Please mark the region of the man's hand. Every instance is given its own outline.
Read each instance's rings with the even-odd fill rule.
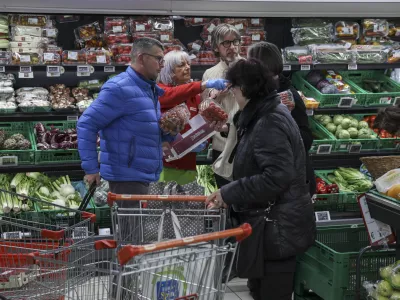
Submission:
[[[100,174],[98,173],[94,174],[89,174],[85,175],[84,180],[84,181],[88,183],[90,187],[95,182],[98,187],[100,184]]]
[[[229,128],[227,124],[226,123],[214,121],[210,125],[215,131],[220,132],[228,132],[229,130]]]

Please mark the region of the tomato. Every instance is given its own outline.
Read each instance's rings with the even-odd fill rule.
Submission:
[[[370,122],[373,124],[376,118],[376,116],[374,115],[372,116],[370,116]]]

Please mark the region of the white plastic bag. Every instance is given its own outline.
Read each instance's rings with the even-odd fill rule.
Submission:
[[[396,169],[394,169],[388,172],[379,178],[374,182],[376,187],[378,191],[382,193],[386,193],[391,187],[397,184],[400,184],[400,168]]]

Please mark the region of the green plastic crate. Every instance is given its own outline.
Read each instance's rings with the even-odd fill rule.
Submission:
[[[378,149],[379,142],[379,138],[371,139],[337,139],[332,133],[332,135],[336,142],[334,147],[331,152],[343,153],[356,152],[358,152],[358,149],[352,147],[361,145],[361,149],[360,152],[366,151],[370,152]],[[369,115],[367,114],[351,114],[351,116],[355,118],[359,121],[363,119],[363,117]],[[326,129],[323,125],[316,121],[317,123]]]
[[[1,109],[0,110],[0,114],[10,114],[15,113],[17,109],[15,108],[3,108]]]
[[[25,138],[31,142],[31,149],[27,150],[0,150],[0,156],[18,156],[18,165],[27,165],[35,163],[35,152],[34,150],[35,144],[33,136],[29,122],[8,122],[10,123],[0,122],[0,129],[6,132],[7,137],[13,134],[19,133],[23,134]],[[4,160],[3,163],[4,165]]]
[[[380,150],[389,151],[391,150],[400,151],[400,138],[379,138],[378,147]]]
[[[81,163],[78,150],[76,149],[63,150],[59,149],[55,150],[37,150],[36,136],[34,136],[35,161],[35,164],[48,164],[65,162],[72,163]],[[40,121],[46,128],[50,128],[52,126],[63,130],[76,128],[77,121]],[[32,122],[30,126],[31,126],[32,130],[37,122]]]
[[[292,82],[296,89],[303,92],[306,97],[311,97],[315,99],[320,102],[319,107],[338,107],[341,98],[346,97],[350,97],[355,99],[358,101],[352,106],[363,106],[366,100],[365,96],[365,92],[361,89],[355,84],[351,82],[346,82],[351,88],[355,93],[353,94],[323,94],[319,91],[313,86],[304,79],[308,72],[295,72],[292,77]]]
[[[306,253],[298,257],[295,279],[295,294],[302,296],[311,289],[316,294],[325,300],[353,300],[355,296],[356,278],[356,260],[360,250],[369,245],[368,235],[365,227],[360,225],[343,225],[345,226],[318,227],[317,232],[317,241]],[[395,251],[385,251],[380,251],[366,252],[361,259],[361,282],[368,281],[377,281],[379,278],[379,268],[386,266],[395,262]]]
[[[22,112],[29,113],[39,113],[48,112],[52,111],[52,108],[50,106],[46,107],[39,107],[33,106],[35,107],[20,107],[20,109]]]
[[[315,211],[323,211],[346,212],[360,212],[360,210],[357,199],[357,195],[355,193],[345,192],[341,192],[340,189],[338,194],[316,194],[316,202],[314,203],[314,207]],[[319,170],[315,171],[315,175],[323,180],[328,184],[333,184],[328,178],[329,174],[333,173],[333,170]]]
[[[336,141],[334,136],[320,124],[316,122],[313,118],[309,118],[309,125],[313,135],[314,139],[311,147],[309,153],[313,153],[317,154],[320,150],[322,155],[323,152],[325,148],[331,146],[331,150],[333,150]]]
[[[346,71],[340,72],[344,79],[354,84],[361,90],[365,93],[365,106],[381,106],[394,105],[396,97],[400,97],[400,85],[388,77],[383,73],[385,71],[375,70],[365,70],[361,71]],[[363,79],[373,79],[380,80],[384,81],[383,85],[387,93],[373,93],[369,92],[363,88]]]

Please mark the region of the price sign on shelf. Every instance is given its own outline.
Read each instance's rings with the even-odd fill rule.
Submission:
[[[59,66],[47,66],[47,77],[59,77],[63,72],[64,74],[64,68],[63,68]]]
[[[339,108],[348,108],[352,107],[352,106],[354,102],[354,98],[350,97],[341,97],[339,102],[338,105]]]
[[[32,71],[32,67],[30,66],[21,66],[20,69],[20,73],[31,73]]]
[[[291,71],[291,65],[283,65],[283,71]]]
[[[312,68],[311,67],[310,65],[301,65],[301,71],[308,71]]]
[[[360,144],[353,144],[349,146],[349,153],[360,153],[362,148],[362,145]]]
[[[379,101],[380,103],[381,104],[391,104],[392,100],[392,98],[390,97],[382,97],[382,99],[381,97]]]
[[[5,71],[5,66],[0,66],[0,73],[4,73]]]
[[[348,70],[358,70],[358,68],[357,64],[349,64],[348,66]]]
[[[23,79],[30,79],[34,78],[33,72],[27,73],[23,73],[19,72],[18,74],[18,78]]]
[[[90,76],[91,72],[92,74],[91,66],[85,65],[79,65],[81,66],[77,66],[77,76],[80,77],[85,77]]]
[[[317,154],[330,154],[332,149],[332,145],[326,144],[322,144],[318,146],[317,150]]]
[[[0,166],[3,167],[14,166],[18,166],[18,157],[16,156],[2,156],[4,157],[0,157]]]
[[[313,116],[314,114],[314,110],[312,109],[306,109],[306,112],[307,116]]]
[[[104,66],[104,72],[113,73],[115,72],[115,66]]]
[[[15,231],[17,232],[5,232],[2,234],[2,238],[5,239],[22,239],[23,235],[23,233],[19,231]]]
[[[67,116],[67,121],[78,121],[78,116]]]
[[[396,97],[393,102],[394,107],[395,106],[400,105],[400,97]]]

